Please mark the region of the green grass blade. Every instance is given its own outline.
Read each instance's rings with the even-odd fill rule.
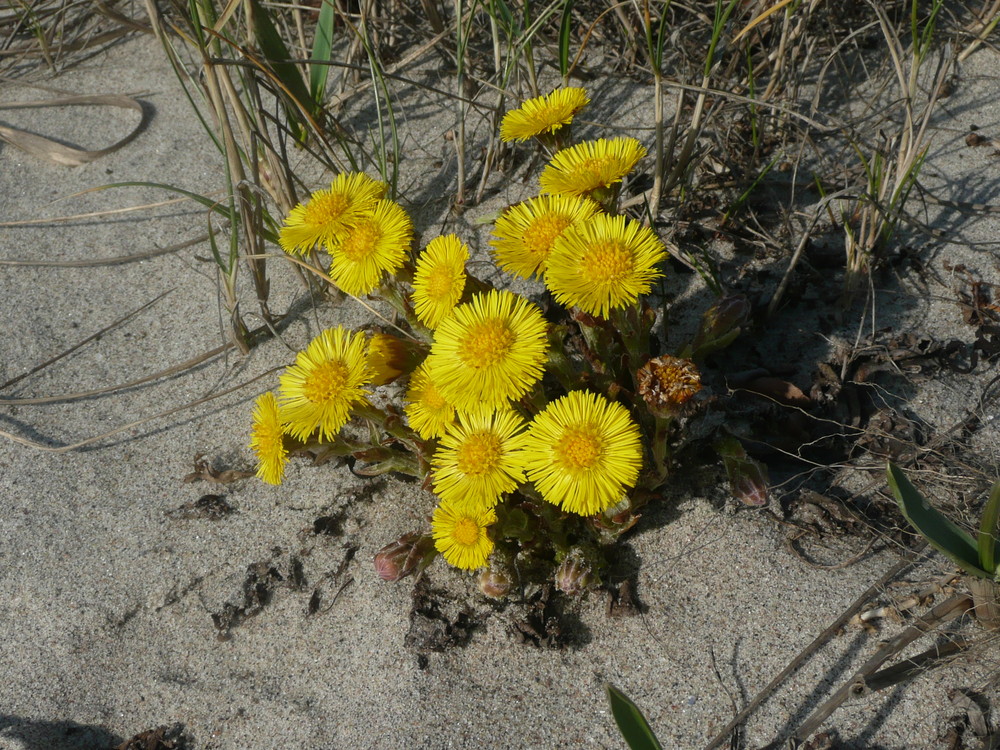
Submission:
[[[568,75],[570,61],[569,56],[570,34],[572,23],[572,11],[574,4],[574,0],[566,0],[561,19],[560,26],[558,49],[560,73],[565,83]]]
[[[517,25],[513,12],[504,0],[491,0],[488,9],[489,15],[496,20],[498,24],[510,38],[518,32]]]
[[[335,8],[332,0],[323,0],[320,11],[315,31],[315,36],[310,60],[316,64],[310,65],[310,98],[319,107],[322,103],[328,78],[330,66],[326,64],[332,60],[332,51],[335,21]]]
[[[228,217],[229,211],[223,208],[218,200],[213,199],[168,184],[142,181],[124,181],[126,182],[113,183],[89,189],[95,191],[113,188],[128,187],[147,187],[160,189],[180,194],[221,215]]]
[[[661,71],[665,44],[668,34],[668,11],[670,4],[670,0],[667,1],[660,10],[660,15],[656,37],[656,43],[654,57],[655,66],[654,70]]]
[[[608,683],[606,688],[612,713],[623,737],[631,750],[661,750],[661,746],[644,716],[637,706],[625,695]]]
[[[983,512],[978,539],[978,546],[980,567],[991,575],[996,571],[997,534],[998,520],[1000,520],[1000,480],[993,487]]]
[[[258,0],[249,0],[253,28],[261,53],[268,62],[275,76],[284,88],[300,107],[309,112],[315,113],[316,109],[309,91],[296,64],[289,61],[293,59],[280,35],[277,31],[268,13]],[[287,106],[286,113],[297,129],[301,128],[301,121],[293,106]]]
[[[909,522],[928,542],[932,546],[969,574],[978,577],[993,578],[980,567],[978,547],[970,534],[932,507],[909,481],[903,472],[890,462],[887,469],[888,482],[903,514]]]

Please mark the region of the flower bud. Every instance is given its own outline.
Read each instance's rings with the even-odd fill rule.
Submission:
[[[372,375],[372,384],[376,386],[387,384],[402,375],[411,373],[427,353],[421,345],[406,341],[390,334],[382,333],[373,333],[368,344],[367,363]]]
[[[511,587],[511,581],[509,576],[505,573],[495,568],[488,567],[481,570],[478,577],[478,583],[480,591],[486,596],[493,599],[500,599],[506,596]]]
[[[688,403],[702,388],[699,371],[691,360],[666,355],[651,359],[637,371],[638,390],[653,416],[664,418],[682,414]]]
[[[737,294],[724,297],[711,306],[703,315],[699,329],[690,345],[690,350],[695,358],[700,360],[706,356],[727,346],[740,334],[743,328],[749,320],[752,309],[748,299],[743,295]]]
[[[566,557],[556,570],[554,577],[556,586],[562,592],[571,596],[579,596],[586,592],[591,586],[598,582],[592,571],[592,567],[584,558],[583,554],[576,548]]]
[[[395,582],[414,572],[425,558],[434,550],[433,539],[429,536],[411,532],[402,536],[397,540],[385,546],[377,552],[374,558],[375,569],[381,579],[388,582]]]
[[[747,505],[762,506],[768,503],[768,477],[766,467],[760,462],[748,456],[742,445],[736,438],[727,437],[717,442],[715,448],[722,458],[729,481],[731,492],[734,498]]]

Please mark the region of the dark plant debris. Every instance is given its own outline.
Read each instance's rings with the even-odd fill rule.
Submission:
[[[182,726],[177,725],[170,727],[164,726],[141,732],[117,746],[112,750],[183,750],[187,745]]]
[[[413,588],[409,630],[404,640],[405,645],[421,655],[431,652],[441,652],[456,647],[464,647],[470,642],[473,632],[482,623],[465,602],[442,590],[432,588],[425,577],[420,577]],[[426,666],[426,658],[417,662]]]
[[[229,640],[232,629],[242,624],[248,619],[257,615],[272,601],[276,588],[285,578],[269,560],[249,564],[242,588],[242,600],[240,604],[226,602],[221,612],[211,614],[220,640]]]
[[[510,631],[523,643],[542,648],[561,649],[584,645],[589,639],[589,631],[576,614],[569,611],[569,605],[578,601],[561,594],[550,584],[545,584],[527,598],[523,604],[522,613],[511,616]]]
[[[210,461],[206,459],[205,454],[196,454],[194,458],[194,471],[186,475],[183,479],[184,484],[199,481],[205,481],[220,484],[227,484],[245,478],[255,476],[255,472],[231,469],[225,470],[220,470],[213,467]]]
[[[166,512],[167,516],[174,519],[193,520],[200,519],[216,521],[236,512],[235,508],[226,501],[225,496],[214,494],[207,494],[192,502],[185,503],[175,509]]]

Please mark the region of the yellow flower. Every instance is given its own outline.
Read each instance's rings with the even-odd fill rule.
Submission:
[[[498,519],[492,509],[461,506],[443,500],[435,509],[432,520],[432,532],[435,542],[435,546],[449,564],[465,570],[473,570],[484,566],[495,545],[488,535],[488,527]]]
[[[443,436],[448,428],[455,420],[455,409],[440,393],[430,377],[425,364],[421,364],[413,373],[406,395],[404,410],[410,425],[422,439],[427,440]]]
[[[333,282],[350,295],[359,296],[370,293],[380,284],[384,273],[394,274],[406,261],[413,236],[412,222],[404,210],[395,202],[388,200],[380,200],[369,210],[348,220],[339,235],[340,241],[331,251],[330,275]]]
[[[484,412],[472,415],[459,415],[459,423],[449,428],[432,460],[434,472],[434,492],[446,501],[473,506],[494,507],[503,493],[512,492],[525,477],[517,459],[518,436],[525,427],[524,420],[513,410],[505,409],[497,412]]]
[[[646,154],[646,150],[635,138],[616,138],[608,140],[602,138],[595,141],[586,141],[559,151],[544,169],[540,178],[541,193],[551,194],[583,195],[619,182],[632,171],[638,162]]]
[[[583,88],[570,88],[556,89],[546,96],[542,96],[525,101],[520,108],[508,111],[501,122],[500,136],[503,141],[524,141],[544,133],[552,133],[571,123],[574,116],[590,102]]]
[[[610,310],[622,307],[637,300],[639,295],[649,293],[653,280],[663,275],[654,267],[667,255],[663,244],[650,229],[633,220],[620,216],[598,214],[587,222],[568,228],[556,241],[546,267],[545,284],[561,304],[576,306],[592,315],[607,317]]]
[[[289,214],[279,234],[279,242],[284,251],[291,254],[305,254],[319,244],[329,248],[337,244],[347,221],[370,209],[375,202],[383,197],[387,188],[385,184],[374,180],[363,173],[341,173],[333,180],[329,190],[323,189],[314,192],[307,203],[296,206]]]
[[[460,411],[475,412],[506,407],[510,399],[520,399],[541,378],[547,354],[546,324],[539,308],[513,292],[492,290],[485,294],[475,294],[471,302],[457,306],[454,313],[443,321],[437,330],[426,363],[431,376],[442,395]]]
[[[414,289],[412,298],[417,319],[432,330],[438,327],[443,319],[450,314],[461,298],[466,282],[465,264],[469,257],[468,247],[454,234],[436,237],[431,241],[417,260],[413,285]]]
[[[265,482],[274,485],[281,485],[288,454],[283,441],[284,432],[276,398],[272,392],[266,392],[256,399],[253,415],[253,422],[250,446],[257,457],[257,466],[256,475]]]
[[[574,391],[550,404],[535,417],[524,440],[520,459],[529,479],[548,502],[561,506],[563,510],[588,517],[603,511],[619,502],[628,488],[634,486],[641,468],[642,456],[639,430],[624,407],[587,391]]]
[[[303,442],[318,429],[320,440],[330,440],[348,420],[351,408],[356,404],[363,403],[368,392],[364,387],[370,380],[370,372],[367,364],[365,335],[361,332],[353,333],[338,327],[324,331],[311,342],[305,350],[298,353],[295,364],[287,369],[280,377],[280,396],[283,415],[287,421],[289,434]]]
[[[543,275],[548,257],[556,240],[568,226],[582,222],[593,216],[600,209],[595,202],[583,197],[558,195],[533,198],[508,208],[497,221],[494,231],[495,239],[490,241],[497,264],[504,270],[514,275],[527,279],[534,274]]]

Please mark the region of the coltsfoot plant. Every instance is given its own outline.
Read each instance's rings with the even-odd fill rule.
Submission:
[[[647,152],[635,138],[600,139],[566,146],[566,128],[588,100],[582,89],[560,89],[508,113],[500,130],[504,141],[538,138],[541,148],[558,148],[540,175],[540,195],[506,209],[495,223],[491,243],[495,264],[511,275],[545,283],[538,302],[486,283],[468,272],[469,248],[456,234],[435,237],[414,255],[412,224],[403,207],[385,197],[387,186],[360,173],[342,174],[289,213],[279,236],[284,251],[350,296],[377,295],[396,309],[398,326],[358,333],[339,327],[321,332],[280,376],[277,394],[265,393],[256,401],[251,442],[262,481],[281,484],[288,458],[298,452],[320,460],[343,456],[361,474],[401,473],[415,477],[439,498],[426,526],[386,545],[375,557],[376,570],[384,580],[397,580],[441,557],[453,567],[478,572],[481,591],[500,598],[526,582],[552,580],[564,593],[579,594],[601,582],[610,548],[638,520],[640,507],[653,499],[675,465],[686,417],[696,411],[702,387],[698,361],[734,340],[750,313],[745,300],[726,297],[706,312],[700,330],[679,356],[651,356],[655,313],[646,299],[662,272],[667,248],[653,230],[616,210],[621,184]],[[763,486],[743,488],[757,499],[767,493]],[[734,454],[733,439],[715,435]]]

